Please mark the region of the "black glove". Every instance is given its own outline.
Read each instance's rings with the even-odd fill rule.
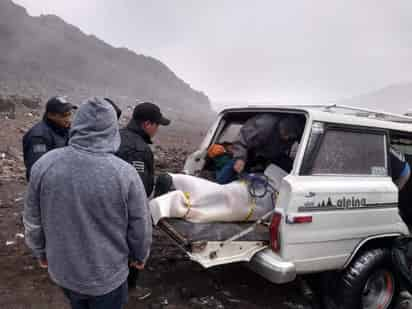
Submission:
[[[173,183],[173,178],[168,174],[162,174],[158,176],[157,177],[155,185],[155,189],[154,196],[155,198],[162,195],[175,190]]]

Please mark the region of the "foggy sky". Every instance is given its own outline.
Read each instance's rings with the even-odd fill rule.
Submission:
[[[285,103],[322,103],[367,92],[392,84],[403,82],[412,82],[412,0],[316,0],[312,1],[302,0],[283,1],[277,0],[258,1],[242,0],[212,0],[202,1],[180,0],[30,0],[13,0],[28,9],[30,15],[55,14],[89,34],[94,34],[112,45],[128,47],[138,53],[155,57],[164,62],[180,77],[196,89],[204,91],[213,101],[225,101],[242,102],[267,101]]]

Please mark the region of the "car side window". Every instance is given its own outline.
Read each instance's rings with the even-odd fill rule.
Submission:
[[[239,135],[240,131],[240,130],[242,127],[243,123],[231,123],[227,125],[227,126],[224,130],[219,137],[218,141],[219,143],[226,142],[232,142],[236,140]]]
[[[315,136],[316,140],[312,142],[312,150],[307,152],[304,156],[314,156],[309,160],[304,160],[310,165],[305,167],[303,175],[359,175],[388,176],[387,163],[387,157],[386,136],[384,132],[380,132],[357,129],[351,129],[336,127],[326,127],[320,135],[318,129]]]

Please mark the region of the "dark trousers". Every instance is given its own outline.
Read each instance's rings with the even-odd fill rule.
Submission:
[[[129,267],[128,284],[129,288],[132,289],[136,287],[138,281],[139,275],[139,270],[133,267]]]
[[[76,292],[63,288],[63,291],[67,298],[69,299],[72,309],[122,309],[127,302],[128,294],[128,290],[127,281],[118,288],[104,295],[100,296],[93,296],[80,294]]]

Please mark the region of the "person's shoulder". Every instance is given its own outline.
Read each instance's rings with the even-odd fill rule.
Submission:
[[[141,136],[132,130],[126,127],[119,130],[121,138],[121,148],[126,147],[130,147],[134,148],[139,151],[150,150],[150,147],[144,140]]]
[[[133,166],[127,162],[120,158],[115,155],[110,155],[109,158],[110,165],[116,170],[118,175],[122,180],[127,181],[127,180],[131,181],[137,179],[135,178],[139,178],[138,174]]]
[[[137,134],[136,133],[136,137],[132,142],[134,147],[136,151],[142,152],[146,152],[151,153],[152,151],[149,145],[144,139],[143,137]]]
[[[273,114],[268,113],[264,113],[262,114],[254,116],[256,117],[250,118],[256,121],[261,121],[274,120],[278,120],[279,118],[278,116]]]
[[[116,154],[110,154],[109,157],[110,162],[112,166],[116,168],[120,173],[136,173],[136,171],[129,163],[115,155]]]
[[[34,171],[42,173],[46,171],[57,162],[60,162],[62,158],[66,155],[68,148],[69,147],[63,147],[61,148],[57,148],[49,151],[39,158],[35,163],[32,168],[32,174]]]
[[[40,121],[33,125],[25,135],[27,137],[43,137],[47,130],[47,127],[43,120]]]

